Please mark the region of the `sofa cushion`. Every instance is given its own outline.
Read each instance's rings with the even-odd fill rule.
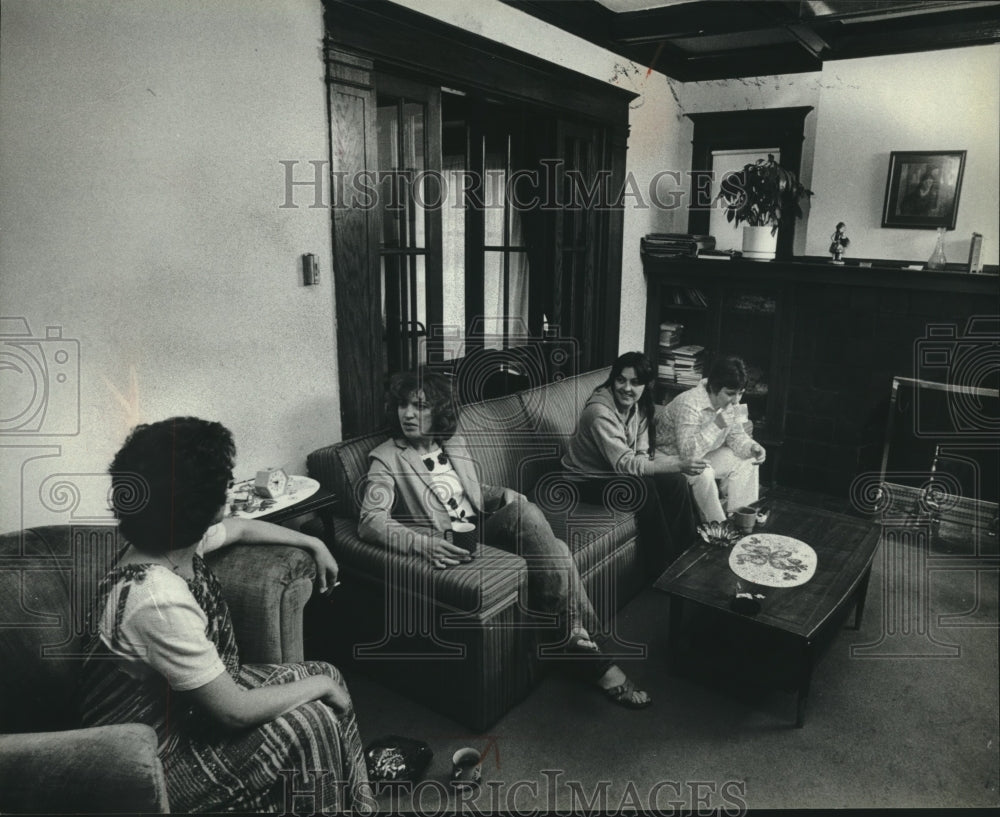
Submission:
[[[488,485],[509,487],[523,492],[521,471],[524,462],[534,456],[539,449],[539,442],[534,437],[518,396],[511,395],[470,405],[462,409],[459,427],[459,432],[471,455],[478,465],[481,482]]]
[[[438,609],[470,614],[472,619],[483,620],[516,601],[526,582],[526,563],[520,556],[486,545],[479,545],[475,559],[470,562],[453,566],[447,570],[436,570],[418,556],[395,556],[387,559],[385,547],[362,541],[357,535],[352,521],[334,517],[333,522],[333,552],[342,563],[342,570],[354,580],[360,578],[377,587],[392,586],[402,591],[401,596],[430,600]],[[392,609],[399,610],[392,601]],[[418,608],[428,609],[421,603]]]

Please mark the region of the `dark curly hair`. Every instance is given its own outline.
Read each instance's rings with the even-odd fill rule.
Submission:
[[[656,373],[654,368],[647,355],[638,351],[624,353],[618,357],[612,366],[607,379],[600,385],[613,393],[615,382],[625,369],[630,367],[634,369],[637,378],[644,387],[644,391],[637,402],[638,410],[645,415],[647,424],[649,445],[648,451],[651,457],[655,450],[656,442],[654,416],[655,410],[654,390],[652,386]]]
[[[431,437],[439,443],[450,439],[457,430],[459,414],[450,379],[445,375],[423,369],[413,371],[401,372],[393,375],[389,382],[386,399],[386,424],[393,437],[401,440],[404,436],[399,420],[398,408],[408,403],[413,395],[422,391],[425,402],[429,404],[432,412],[432,422]]]
[[[155,423],[139,425],[133,429],[110,465],[111,485],[110,503],[122,534],[132,544],[147,553],[158,554],[192,545],[200,540],[225,503],[235,457],[235,445],[231,432],[222,424],[193,417],[175,417]]]
[[[748,377],[745,365],[741,358],[734,356],[724,356],[715,360],[710,367],[707,379],[707,388],[710,393],[715,394],[723,388],[742,390],[746,388]]]

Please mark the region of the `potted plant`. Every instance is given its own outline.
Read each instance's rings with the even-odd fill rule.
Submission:
[[[774,259],[778,227],[790,214],[797,219],[803,215],[798,201],[814,194],[798,181],[795,173],[779,165],[770,153],[767,158],[746,164],[742,170],[729,173],[722,181],[715,201],[724,200],[727,220],[737,226],[744,222],[743,253],[747,258]]]

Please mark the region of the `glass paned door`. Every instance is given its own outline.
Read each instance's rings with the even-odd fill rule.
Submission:
[[[440,325],[441,297],[440,211],[441,207],[440,142],[440,93],[438,89],[392,78],[379,77],[377,107],[377,205],[381,210],[380,277],[382,316],[388,368],[390,372],[414,368],[428,359],[429,327]]]

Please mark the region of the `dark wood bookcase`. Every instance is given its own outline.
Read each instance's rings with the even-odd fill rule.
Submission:
[[[648,289],[644,351],[657,361],[661,322],[669,321],[684,325],[679,343],[705,346],[705,371],[716,354],[736,354],[745,360],[755,380],[745,399],[756,437],[776,457],[769,456],[769,472],[779,482],[844,496],[858,474],[879,470],[893,380],[897,376],[949,382],[970,376],[956,364],[932,366],[937,357],[922,355],[923,348],[956,348],[974,356],[987,381],[975,383],[996,388],[995,348],[1000,341],[1000,290],[995,266],[980,274],[969,274],[956,264],[941,272],[910,268],[907,261],[851,259],[841,267],[822,257],[765,262],[733,258],[673,258],[642,254]],[[657,384],[657,399],[664,403],[687,385]]]
[[[755,427],[754,436],[765,445],[780,445],[784,435],[784,419],[792,336],[786,285],[758,276],[735,278],[727,274],[736,268],[732,261],[708,259],[663,259],[645,257],[648,289],[645,350],[652,360],[659,361],[660,323],[667,322],[681,324],[680,345],[696,344],[705,347],[704,370],[706,374],[713,359],[721,355],[733,354],[743,357],[751,377],[744,400]],[[663,403],[690,386],[657,379],[656,400]]]

